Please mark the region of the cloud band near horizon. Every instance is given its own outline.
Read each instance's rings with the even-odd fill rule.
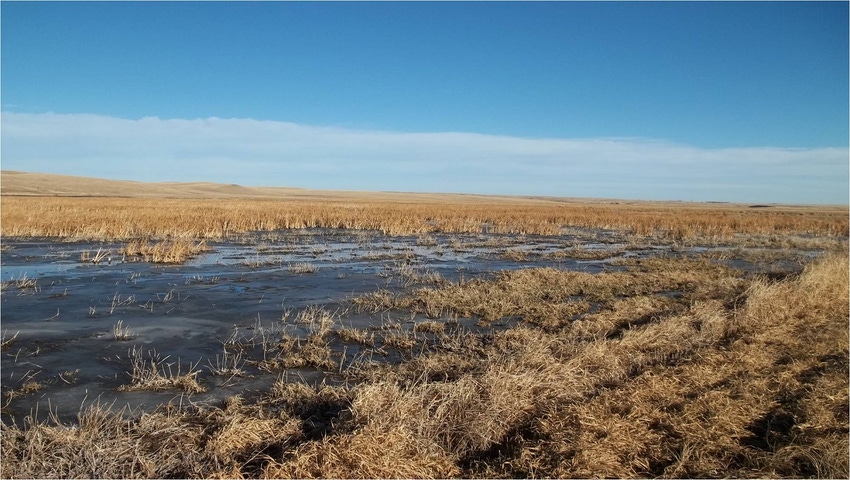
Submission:
[[[467,193],[664,200],[747,202],[751,203],[848,204],[848,149],[832,147],[805,149],[762,147],[706,149],[659,140],[624,138],[554,139],[525,138],[464,133],[411,133],[311,126],[285,122],[247,119],[163,119],[148,116],[137,120],[87,114],[31,114],[2,112],[2,169],[145,181],[206,181],[254,186],[287,186],[323,189]]]

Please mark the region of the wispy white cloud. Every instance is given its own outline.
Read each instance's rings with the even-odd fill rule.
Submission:
[[[768,147],[708,149],[650,139],[618,138],[576,139],[541,139],[461,133],[408,133],[299,125],[285,122],[211,118],[190,120],[149,117],[136,120],[84,114],[30,114],[3,112],[2,117],[2,168],[9,169],[151,181],[210,181],[248,185],[289,186],[335,189],[454,192],[628,198],[803,203],[848,203],[848,148],[794,149]]]

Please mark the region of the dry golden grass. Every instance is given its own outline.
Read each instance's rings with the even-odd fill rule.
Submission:
[[[365,330],[347,327],[343,327],[336,330],[335,332],[340,340],[344,343],[350,343],[359,344],[367,346],[374,346],[374,333],[369,334]]]
[[[617,298],[671,292],[685,292],[689,300],[723,298],[741,287],[740,273],[702,260],[687,260],[671,258],[645,261],[631,261],[630,272],[594,274],[546,268],[537,268],[499,272],[494,280],[476,279],[434,287],[419,288],[408,294],[394,294],[387,290],[380,290],[351,300],[359,310],[374,313],[394,309],[405,309],[437,318],[452,314],[463,317],[478,316],[485,322],[493,322],[508,317],[517,317],[550,330],[558,329],[571,323],[577,316],[585,313],[594,305],[611,305]]]
[[[121,251],[125,256],[142,258],[145,261],[156,263],[172,264],[183,263],[190,258],[200,253],[210,250],[205,241],[196,242],[190,239],[182,239],[168,240],[152,243],[148,238],[133,240],[127,243]]]
[[[413,330],[416,332],[420,332],[438,334],[443,333],[445,329],[445,324],[440,322],[434,321],[422,321],[424,322],[419,322],[414,325]]]
[[[840,478],[848,477],[848,409],[847,256],[831,256],[810,268],[798,279],[777,283],[757,282],[749,289],[745,308],[736,314],[716,317],[710,330],[722,329],[721,348],[691,350],[685,342],[682,346],[687,359],[671,365],[658,364],[639,373],[619,388],[599,391],[588,403],[559,405],[533,422],[539,438],[525,445],[512,463],[516,471],[545,471],[549,475],[564,477],[604,476],[621,477],[652,476],[678,477],[727,476],[754,477],[785,477],[808,476]]]
[[[162,357],[154,351],[149,351],[146,359],[140,348],[133,347],[128,354],[132,364],[131,383],[120,387],[118,391],[125,391],[148,390],[157,391],[174,389],[184,391],[188,393],[200,393],[207,390],[195,379],[199,372],[194,365],[190,365],[185,372],[179,360],[175,362],[168,362],[169,357]]]
[[[81,411],[74,426],[58,424],[58,418],[50,422],[37,423],[28,418],[23,426],[3,425],[2,478],[242,478],[242,470],[258,468],[252,465],[264,457],[263,450],[276,448],[301,437],[301,421],[284,412],[272,413],[256,406],[243,406],[237,396],[223,408],[197,409],[180,408],[170,404],[150,414],[132,414],[124,410],[116,413],[101,405],[92,405]]]
[[[350,387],[311,387],[281,378],[260,403],[245,406],[237,397],[222,408],[170,409],[128,418],[98,409],[82,411],[78,426],[47,424],[3,425],[3,477],[168,477],[432,478],[463,477],[848,477],[848,259],[846,253],[826,256],[797,276],[779,282],[751,279],[736,303],[713,298],[683,302],[641,294],[620,298],[603,309],[554,332],[523,325],[484,336],[461,333],[443,333],[435,348],[400,365],[374,367],[380,374]],[[679,277],[672,265],[656,264],[645,269]]]
[[[287,199],[232,199],[225,202],[212,199],[177,199],[22,197],[2,196],[2,237],[48,237],[74,239],[123,240],[150,238],[222,239],[247,232],[320,227],[379,231],[392,235],[423,234],[429,232],[559,234],[564,227],[617,229],[639,235],[653,235],[676,239],[694,238],[731,239],[740,234],[778,235],[791,233],[845,238],[848,233],[848,212],[846,207],[775,207],[768,209],[750,209],[743,206],[704,204],[605,203],[505,200],[494,203],[441,199],[437,195],[427,202],[414,203],[375,201],[366,196],[361,200],[341,202],[330,199],[297,200]]]
[[[306,262],[296,262],[298,263],[288,264],[288,271],[296,274],[301,274],[314,273],[318,271],[318,267],[310,263]]]
[[[35,294],[41,291],[40,287],[37,279],[30,278],[24,273],[19,278],[1,282],[0,285],[0,292],[5,292],[14,289],[18,291],[18,295],[24,295]]]
[[[258,368],[267,371],[278,371],[293,368],[309,366],[325,370],[331,370],[336,365],[332,359],[332,350],[326,338],[332,330],[336,314],[319,307],[312,306],[300,311],[295,319],[296,323],[306,325],[310,334],[303,340],[297,337],[282,333],[279,340],[275,342],[271,337],[265,336],[263,341],[264,357],[261,361],[255,362]]]

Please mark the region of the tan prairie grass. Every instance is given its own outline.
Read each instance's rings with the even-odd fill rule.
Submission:
[[[40,292],[41,288],[38,284],[38,280],[34,278],[30,278],[24,273],[17,278],[1,282],[0,283],[0,292],[5,292],[14,289],[18,291],[18,295],[33,295]]]
[[[341,202],[332,198],[313,200],[273,199],[183,199],[28,197],[3,196],[0,223],[3,237],[44,237],[69,239],[126,240],[141,238],[185,238],[218,240],[249,232],[288,229],[325,228],[380,231],[390,235],[423,235],[434,232],[455,233],[506,233],[556,235],[568,227],[614,229],[642,236],[651,235],[678,239],[695,238],[731,239],[736,235],[771,235],[802,234],[826,237],[846,237],[848,233],[848,212],[846,207],[808,207],[778,206],[767,209],[754,209],[737,205],[603,202],[531,201],[527,199],[503,200],[497,202],[442,200],[437,195],[425,202],[377,201],[365,196],[360,200]]]
[[[288,369],[305,367],[309,366],[327,371],[332,370],[336,365],[332,358],[333,352],[324,334],[311,333],[305,340],[295,337],[286,337],[271,351],[266,353],[263,360],[255,362],[259,369],[269,372],[274,372]]]
[[[151,240],[146,238],[133,240],[127,243],[121,251],[125,256],[134,257],[138,257],[146,261],[155,263],[172,264],[184,263],[193,256],[210,250],[205,241],[194,241],[190,239],[183,239],[165,240],[151,243]]]
[[[316,265],[306,262],[299,262],[295,263],[289,264],[287,268],[289,272],[296,274],[301,274],[316,273],[320,269]]]
[[[847,257],[840,256],[823,260],[797,279],[753,289],[743,310],[729,311],[717,300],[695,304],[686,311],[627,331],[619,338],[595,341],[575,350],[566,339],[523,327],[496,334],[491,344],[499,347],[480,368],[451,382],[414,383],[407,387],[380,381],[355,390],[352,411],[359,429],[301,447],[279,466],[267,467],[266,472],[311,477],[333,476],[430,477],[461,474],[449,467],[467,465],[462,476],[647,477],[799,476],[814,475],[847,476]],[[388,449],[382,444],[390,434],[396,443],[390,452],[433,452],[431,456],[385,459]],[[818,310],[830,312],[818,322],[817,332],[803,339],[788,335],[820,316]],[[783,433],[774,423],[789,415],[798,431]],[[489,463],[485,454],[496,446],[503,452],[497,463]],[[784,438],[785,444],[759,440],[772,435]],[[526,430],[539,432],[527,438],[514,433]],[[777,408],[794,408],[777,417]],[[769,305],[773,312],[760,311]]]
[[[392,266],[387,268],[385,275],[389,277],[395,277],[399,279],[401,284],[406,287],[418,283],[426,283],[441,284],[444,280],[438,271],[428,269],[420,267],[416,267],[405,261],[397,261]]]
[[[668,297],[652,295],[654,296],[643,296],[627,297],[613,301],[608,308],[602,311],[585,315],[578,321],[571,322],[568,329],[564,334],[574,346],[615,336],[633,326],[644,324],[672,314],[680,313],[684,310],[685,306],[673,299]]]
[[[35,393],[43,389],[45,386],[44,382],[32,380],[27,380],[22,383],[20,387],[16,389],[10,389],[3,393],[5,395],[7,404],[13,400],[20,397]]]
[[[129,418],[101,412],[75,426],[28,423],[22,427],[2,424],[3,477],[122,477],[477,478],[821,477],[848,478],[848,288],[848,255],[844,252],[823,256],[798,274],[777,282],[699,263],[639,262],[628,272],[609,273],[611,298],[597,310],[551,330],[528,323],[479,335],[455,328],[434,336],[432,348],[396,365],[352,362],[353,383],[335,386],[309,386],[280,377],[261,402],[247,406],[234,399],[226,407],[173,408]],[[563,272],[531,269],[469,288],[527,285],[519,298],[535,298],[537,303],[559,303],[576,283],[590,293],[602,288],[583,276],[560,278]],[[678,300],[657,293],[678,287],[686,294]],[[466,298],[460,295],[457,306],[446,300],[445,308],[460,310]],[[647,286],[639,286],[631,275],[646,275]],[[593,294],[608,299],[608,289]]]
[[[383,347],[401,350],[407,350],[412,348],[418,344],[419,340],[414,333],[403,329],[388,331],[382,334]]]
[[[243,369],[245,362],[243,359],[243,352],[239,350],[232,352],[225,346],[222,350],[222,355],[215,354],[215,362],[208,360],[209,368],[211,373],[218,376],[235,377],[245,376],[247,372]]]
[[[85,262],[89,262],[93,264],[99,264],[105,260],[110,261],[111,250],[107,249],[99,248],[96,252],[92,253],[92,252],[88,250],[81,252],[80,257],[80,261]]]
[[[607,389],[582,405],[560,405],[534,422],[540,438],[524,446],[513,467],[520,471],[544,471],[553,476],[668,477],[789,477],[848,478],[848,409],[847,256],[835,256],[823,260],[806,271],[799,279],[772,284],[758,283],[751,288],[745,308],[728,319],[729,344],[723,349],[700,350],[699,357],[670,368],[652,367],[617,389]]]
[[[367,346],[374,346],[375,342],[375,338],[374,333],[371,333],[364,330],[351,327],[343,327],[335,330],[335,332],[342,343],[352,343]]]
[[[322,307],[312,305],[299,311],[295,318],[295,324],[306,325],[310,333],[322,338],[332,331],[333,326],[340,315],[339,311],[332,312]]]
[[[569,324],[577,316],[585,313],[595,304],[609,305],[619,297],[674,292],[681,293],[691,300],[722,298],[740,289],[743,281],[740,272],[702,260],[669,259],[664,259],[630,262],[630,271],[595,274],[547,268],[533,268],[499,272],[494,279],[477,279],[448,283],[438,287],[422,287],[405,294],[395,294],[387,290],[380,290],[351,299],[357,309],[374,313],[394,309],[407,309],[436,319],[449,313],[465,317],[477,316],[486,322],[493,322],[508,317],[516,317],[548,329],[557,329]]]
[[[421,321],[423,322],[418,322],[414,325],[413,330],[415,332],[419,332],[437,334],[442,334],[445,330],[445,323],[440,322],[436,321]]]
[[[128,391],[149,390],[153,391],[172,390],[181,390],[187,393],[201,393],[207,391],[197,380],[197,376],[200,372],[195,365],[190,365],[184,373],[181,361],[169,362],[169,356],[163,357],[154,351],[149,351],[146,359],[140,347],[133,347],[128,354],[132,364],[132,369],[130,373],[131,383],[119,387],[118,391]]]
[[[282,413],[272,413],[255,406],[243,406],[237,401],[230,401],[225,408],[187,409],[169,404],[152,413],[139,414],[125,410],[114,412],[109,407],[96,404],[81,410],[74,425],[62,424],[56,418],[51,422],[34,422],[29,416],[22,426],[3,424],[2,478],[240,478],[244,469],[265,449],[285,444],[301,437],[299,420]]]
[[[297,417],[308,417],[312,414],[340,414],[350,405],[351,397],[351,389],[347,387],[338,385],[330,385],[323,383],[316,385],[308,385],[299,377],[285,373],[280,374],[266,396],[261,403],[269,406],[276,410],[280,410],[289,415]]]
[[[222,464],[226,464],[223,460],[241,456],[248,457],[259,451],[266,445],[282,443],[301,435],[301,422],[287,414],[272,415],[258,405],[248,406],[243,405],[241,398],[237,396],[229,399],[225,408],[211,411],[220,418],[215,418],[215,423],[220,425],[220,429],[211,437],[206,447]]]

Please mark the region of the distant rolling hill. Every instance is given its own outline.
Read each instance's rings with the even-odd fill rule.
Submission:
[[[11,171],[1,171],[0,176],[0,194],[11,196],[54,196],[135,197],[207,198],[236,197],[253,197],[274,195],[273,193],[242,186],[200,182],[181,183],[173,182],[152,183],[121,180],[112,180],[77,176]],[[287,190],[298,190],[296,189],[281,189],[280,194]]]
[[[14,171],[1,171],[0,176],[0,196],[41,196],[96,197],[163,198],[255,198],[303,200],[426,202],[442,202],[531,203],[535,204],[550,203],[556,199],[486,195],[388,192],[371,192],[316,190],[288,187],[247,187],[234,184],[223,184],[204,182],[145,182],[103,179],[88,177]]]

